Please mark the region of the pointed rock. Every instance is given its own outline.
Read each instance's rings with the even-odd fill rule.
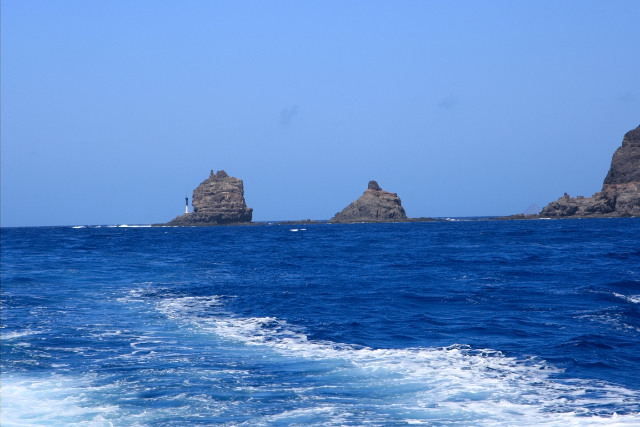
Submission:
[[[339,222],[343,223],[356,222],[402,222],[408,220],[407,216],[399,198],[396,193],[392,193],[382,190],[376,181],[369,181],[368,188],[360,198],[350,204],[332,218],[329,222]]]

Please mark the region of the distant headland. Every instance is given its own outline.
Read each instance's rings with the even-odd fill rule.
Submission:
[[[521,214],[499,219],[526,219],[549,218],[596,218],[619,217],[640,217],[640,126],[624,134],[622,144],[614,153],[609,171],[604,181],[602,190],[589,197],[580,196],[573,198],[566,193],[558,199],[550,203],[537,215],[527,215]]]
[[[522,214],[493,218],[498,219],[582,218],[623,217],[640,217],[640,126],[625,134],[621,146],[614,153],[609,171],[604,181],[602,190],[590,197],[579,196],[573,199],[567,194],[550,203],[538,214],[529,215]],[[193,191],[192,200],[193,212],[187,212],[164,224],[154,224],[164,226],[199,226],[253,224],[252,219],[253,210],[245,205],[243,180],[228,175],[223,169],[215,173],[211,170],[210,177],[205,180]],[[371,180],[363,194],[327,222],[331,223],[392,222],[410,222],[437,221],[432,218],[408,218],[397,194],[382,190],[376,181]],[[287,224],[323,222],[328,221],[300,220],[302,221],[283,221],[278,223]]]

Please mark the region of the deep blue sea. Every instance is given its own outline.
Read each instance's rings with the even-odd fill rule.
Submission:
[[[511,221],[452,221],[424,223],[271,225],[199,228],[98,227],[1,228],[1,426],[46,425],[127,426],[134,425],[188,426],[221,424],[231,426],[338,425],[400,426],[405,425],[640,425],[640,219],[616,219]]]

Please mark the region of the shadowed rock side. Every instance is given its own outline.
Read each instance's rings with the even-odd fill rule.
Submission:
[[[633,182],[640,182],[640,125],[637,128],[626,133],[622,142],[622,146],[617,149],[613,156],[610,169],[604,181],[604,186],[613,185],[625,184]]]
[[[210,176],[193,191],[192,200],[193,212],[188,213],[177,217],[165,225],[172,226],[197,226],[220,225],[243,223],[250,223],[252,219],[252,209],[247,207],[244,197],[243,181],[237,178],[228,176],[225,171],[221,170],[216,173],[211,172]]]
[[[604,181],[602,190],[591,197],[582,197],[572,198],[566,193],[562,197],[546,206],[540,213],[540,217],[619,217],[640,216],[640,126],[626,133],[623,139],[622,146],[617,149],[613,156],[610,169]]]
[[[399,198],[396,193],[392,193],[382,190],[376,181],[370,181],[367,189],[360,198],[353,202],[332,218],[329,222],[400,222],[409,220]]]

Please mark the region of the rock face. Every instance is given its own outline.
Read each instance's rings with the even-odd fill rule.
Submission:
[[[611,185],[626,184],[632,182],[640,182],[640,125],[637,128],[626,133],[622,142],[622,146],[617,149],[613,156],[610,169],[604,181],[604,186]]]
[[[382,190],[376,181],[369,181],[368,188],[360,198],[350,204],[340,212],[335,215],[330,221],[343,223],[348,222],[400,222],[408,220],[407,216],[399,198],[396,193],[392,193]]]
[[[613,156],[610,169],[606,177],[601,191],[588,198],[582,197],[572,198],[566,193],[562,197],[546,206],[539,215],[543,217],[617,217],[640,216],[640,126],[626,133],[623,139],[622,146],[617,149]]]
[[[252,209],[247,207],[244,197],[243,181],[237,178],[229,176],[225,171],[221,170],[216,173],[211,172],[209,177],[205,180],[193,191],[192,200],[193,212],[184,214],[165,224],[171,226],[196,226],[221,225],[243,223],[250,223],[252,219]]]

